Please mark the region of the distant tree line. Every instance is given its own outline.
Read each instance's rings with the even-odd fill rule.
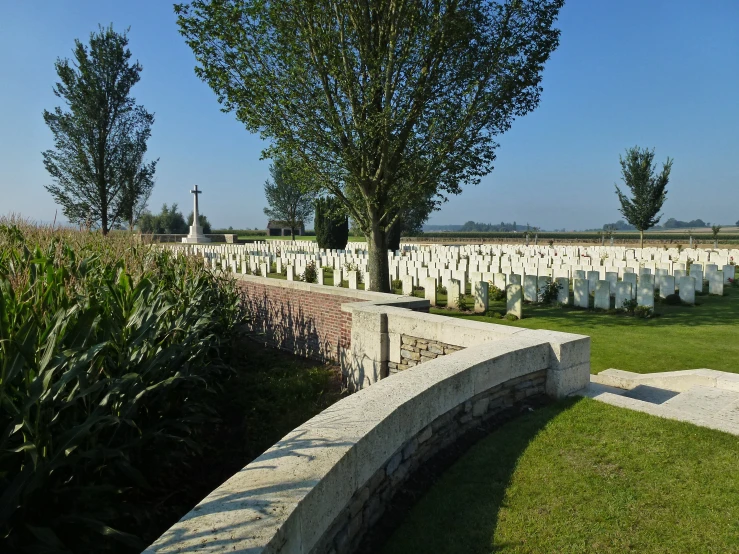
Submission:
[[[178,205],[174,203],[169,207],[164,203],[160,214],[153,214],[149,211],[145,211],[140,217],[138,221],[139,230],[143,233],[150,234],[187,234],[193,221],[193,212],[190,212],[186,221],[183,215],[178,209]],[[211,234],[211,225],[206,216],[200,213],[198,220],[204,234]]]
[[[524,231],[528,229],[529,225],[518,225],[515,221],[511,223],[501,222],[500,224],[484,223],[471,221],[467,221],[459,230],[463,232],[501,232]]]
[[[662,225],[656,225],[652,228],[659,229],[676,229],[703,228],[712,226],[709,222],[705,222],[701,219],[697,219],[689,221],[681,221],[674,218],[670,218]],[[603,230],[626,231],[633,231],[637,229],[634,226],[629,224],[622,220],[612,223],[604,224],[602,228]]]

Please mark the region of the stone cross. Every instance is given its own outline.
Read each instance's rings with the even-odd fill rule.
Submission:
[[[202,193],[202,191],[198,190],[198,185],[194,185],[194,189],[190,191],[194,196],[194,205],[193,220],[193,224],[194,230],[197,230],[199,226],[199,220],[198,199],[198,195]]]

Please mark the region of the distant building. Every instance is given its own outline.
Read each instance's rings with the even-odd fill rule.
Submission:
[[[267,225],[267,229],[269,236],[292,236],[290,225],[284,221],[270,220]],[[295,236],[305,235],[305,228],[303,222],[300,222],[298,226],[295,230]]]

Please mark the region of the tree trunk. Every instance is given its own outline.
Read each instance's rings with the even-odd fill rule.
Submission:
[[[295,241],[295,228],[291,226],[291,240],[294,241]]]
[[[372,225],[368,239],[369,261],[370,290],[380,292],[390,292],[388,252],[387,247],[387,236],[385,231],[379,224],[379,217],[373,213],[372,216]]]
[[[644,246],[644,231],[642,230],[640,230],[640,248],[644,249],[643,248]]]
[[[101,221],[101,225],[102,235],[105,236],[108,234],[108,220],[107,207],[106,205],[106,209],[102,210]]]

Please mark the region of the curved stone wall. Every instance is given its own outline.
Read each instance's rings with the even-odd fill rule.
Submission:
[[[365,292],[363,299],[354,291],[340,309],[351,316],[351,340],[339,362],[358,392],[338,402],[293,431],[215,490],[149,547],[145,553],[221,552],[264,553],[322,553],[341,554],[351,552],[384,510],[396,490],[413,470],[472,426],[529,397],[544,393],[558,398],[585,387],[589,380],[590,337],[549,331],[537,331],[457,319],[412,310],[427,308],[424,300]],[[277,283],[268,288],[270,279],[252,277],[243,280],[262,285],[257,294],[278,297],[287,290],[312,294],[338,294],[333,287]],[[403,343],[427,348],[414,367],[403,363]],[[320,325],[319,308],[305,302],[307,312]],[[390,364],[408,367],[388,376]],[[434,359],[434,349],[444,351]]]

